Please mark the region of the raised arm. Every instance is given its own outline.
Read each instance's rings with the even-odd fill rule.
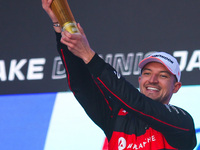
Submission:
[[[66,31],[62,33],[61,27],[54,27],[55,32],[56,30],[57,48],[58,52],[61,58],[66,71],[68,84],[71,90],[78,101],[84,109],[90,118],[100,127],[104,130],[106,130],[108,124],[110,127],[110,124],[112,117],[113,110],[110,103],[108,99],[100,89],[94,80],[87,67],[86,68],[86,63],[90,61],[94,55],[94,51],[90,47],[86,37],[79,23],[78,26],[80,33],[71,34]],[[42,0],[42,4],[43,8],[49,16],[52,22],[57,22],[57,19],[50,7],[52,0]],[[89,56],[83,60],[76,56],[81,56]]]

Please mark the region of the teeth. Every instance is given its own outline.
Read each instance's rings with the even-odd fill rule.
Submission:
[[[149,90],[154,90],[159,91],[157,88],[149,87],[146,88]]]

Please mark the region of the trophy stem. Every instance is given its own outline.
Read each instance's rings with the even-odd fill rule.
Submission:
[[[66,30],[71,33],[75,33],[79,32],[73,15],[70,8],[68,3],[67,0],[53,0],[52,5],[51,3],[51,8],[54,13],[55,14],[57,18],[59,23],[64,31],[65,30]]]

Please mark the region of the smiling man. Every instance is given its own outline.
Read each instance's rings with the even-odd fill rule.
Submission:
[[[178,62],[175,58],[168,54],[163,52],[157,52],[159,53],[155,53],[141,61],[139,65],[142,71],[141,70],[141,75],[139,78],[140,92],[154,100],[156,100],[164,104],[168,104],[173,94],[174,93],[175,93],[180,89],[181,85],[180,79],[181,75],[181,73]]]
[[[178,150],[192,150],[196,144],[196,138],[193,120],[189,113],[178,107],[170,105],[169,102],[173,94],[177,92],[181,86],[180,78],[181,74],[178,63],[175,58],[168,54],[163,52],[155,53],[141,61],[139,65],[141,69],[141,75],[139,78],[140,91],[119,74],[114,68],[102,59],[92,50],[81,26],[77,24],[80,33],[72,34],[66,31],[61,32],[62,30],[59,25],[53,26],[56,33],[58,51],[62,59],[68,79],[68,84],[70,88],[77,100],[91,119],[103,130],[108,140],[108,150],[159,150],[163,149]],[[43,7],[53,22],[57,24],[58,21],[50,7],[52,0],[42,0]]]

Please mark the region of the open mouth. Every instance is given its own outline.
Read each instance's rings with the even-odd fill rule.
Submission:
[[[159,89],[154,87],[148,87],[145,89],[149,90],[154,91],[159,91]]]

